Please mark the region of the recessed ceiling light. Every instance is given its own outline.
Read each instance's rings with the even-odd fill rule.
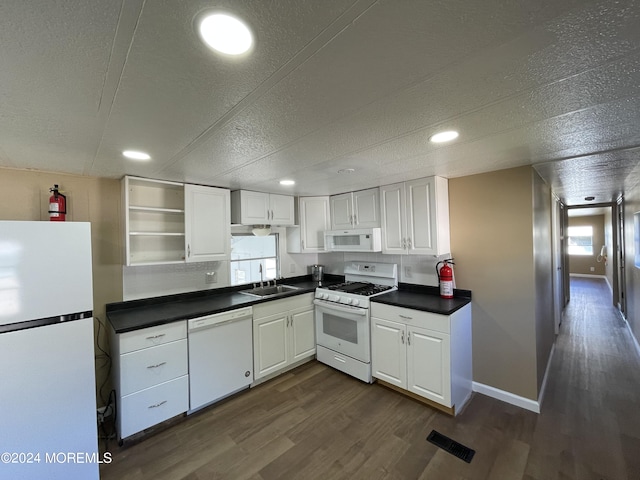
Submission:
[[[430,141],[436,143],[441,143],[451,141],[457,138],[459,135],[457,131],[444,131],[435,134],[430,137]]]
[[[279,183],[282,185],[288,186],[296,184],[294,180],[281,180]]]
[[[126,150],[121,153],[125,156],[125,157],[133,160],[139,160],[143,161],[150,160],[151,156],[145,152],[139,151],[130,150]]]
[[[209,14],[203,17],[199,24],[198,30],[202,39],[207,46],[219,52],[229,55],[240,55],[248,51],[253,46],[253,36],[247,25],[235,17],[228,14],[218,12]]]
[[[336,173],[341,174],[348,174],[356,172],[354,168],[344,168],[346,169],[341,169]]]

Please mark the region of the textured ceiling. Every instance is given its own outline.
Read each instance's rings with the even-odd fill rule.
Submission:
[[[275,1],[75,0],[36,2],[20,0],[0,2],[0,166],[110,177],[127,174],[228,187],[307,195],[339,193],[433,174],[449,178],[532,164],[567,205],[580,205],[589,194],[599,203],[613,201],[640,181],[640,1],[516,0],[380,0],[281,0]],[[202,46],[194,29],[194,17],[211,7],[230,11],[248,21],[257,39],[252,54],[238,60],[219,56]],[[433,145],[426,140],[433,132],[452,127],[460,132],[459,139],[447,145]],[[154,159],[146,164],[126,161],[119,152],[134,148],[148,151]],[[296,180],[295,187],[280,187],[282,177]],[[355,168],[355,173],[340,176],[338,169]]]

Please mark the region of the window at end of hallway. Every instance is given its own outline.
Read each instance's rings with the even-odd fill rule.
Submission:
[[[569,255],[576,255],[589,256],[593,255],[593,226],[570,226],[568,229],[568,251]]]

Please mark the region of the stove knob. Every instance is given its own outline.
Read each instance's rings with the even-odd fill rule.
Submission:
[[[338,295],[328,295],[327,298],[330,301],[338,302],[340,298]]]
[[[360,301],[357,299],[353,299],[352,304],[352,305],[356,306],[360,304]]]
[[[330,296],[329,295],[325,293],[321,293],[320,296],[321,299],[326,299]]]

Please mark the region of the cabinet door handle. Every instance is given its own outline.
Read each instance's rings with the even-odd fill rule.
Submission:
[[[165,400],[159,403],[154,405],[150,405],[148,408],[150,409],[159,407],[168,402]]]
[[[411,343],[410,342],[411,332],[408,332],[407,337],[407,343],[410,347]]]
[[[412,320],[412,317],[407,316],[399,314],[399,317],[403,319],[410,320]]]
[[[403,344],[405,343],[404,338],[404,332],[401,332],[401,343]]]
[[[190,257],[190,244],[188,244],[187,249],[187,256]]]
[[[404,237],[401,242],[402,249],[406,249],[406,240]]]
[[[286,326],[288,329],[289,325],[289,317],[287,317],[286,322]]]
[[[306,248],[305,247],[305,243],[303,239],[301,242],[302,249]]]
[[[159,335],[149,336],[145,338],[148,340],[154,340],[165,336],[167,334],[157,334]]]
[[[147,366],[147,369],[150,369],[157,368],[166,364],[166,362],[161,362],[161,363],[154,365]]]
[[[412,240],[413,239],[409,238],[407,240],[408,245],[408,249],[412,249]]]

